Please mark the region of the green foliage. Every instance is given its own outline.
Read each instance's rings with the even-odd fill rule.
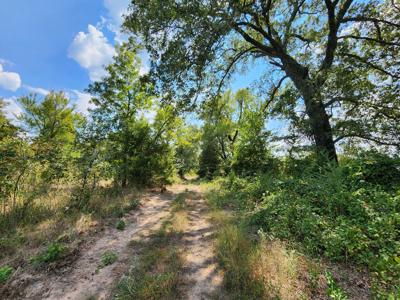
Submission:
[[[48,246],[44,251],[36,256],[31,258],[31,262],[36,265],[54,262],[62,258],[63,258],[67,251],[67,247],[61,244],[56,242],[51,242]]]
[[[175,152],[175,162],[176,168],[180,177],[183,178],[185,174],[186,174],[197,169],[198,165],[200,131],[197,127],[193,126],[182,126],[178,131],[176,139]]]
[[[267,147],[267,142],[268,132],[265,132],[264,125],[264,117],[258,112],[247,111],[241,128],[239,139],[234,152],[234,158],[232,164],[232,168],[236,174],[247,175],[253,175],[257,173],[270,171],[273,167],[273,160],[268,148]]]
[[[116,229],[121,230],[121,231],[125,229],[126,225],[125,221],[123,220],[119,220],[116,224]]]
[[[127,205],[127,210],[137,210],[140,206],[140,200],[138,199],[134,199],[130,201],[128,207]]]
[[[248,222],[262,228],[276,238],[299,241],[308,253],[322,254],[336,261],[352,261],[358,264],[366,265],[373,271],[376,291],[394,292],[400,288],[400,266],[398,262],[400,211],[399,182],[391,181],[390,186],[370,174],[379,174],[379,165],[368,163],[376,160],[373,154],[370,159],[348,159],[347,163],[340,167],[327,167],[323,169],[311,164],[295,177],[290,174],[267,174],[249,179],[239,178],[233,175],[219,183],[227,190],[215,196],[214,202],[220,205],[227,204],[237,209],[251,212]],[[393,174],[397,174],[396,168],[387,167],[396,164],[397,160],[386,157],[383,169],[390,169]],[[221,196],[227,200],[220,200]]]
[[[140,61],[138,57],[139,47],[132,42],[117,47],[117,54],[114,58],[114,62],[107,67],[108,74],[101,80],[90,85],[88,90],[93,96],[93,102],[96,106],[92,111],[91,115],[98,127],[93,129],[108,138],[104,143],[104,156],[110,167],[112,176],[123,188],[132,183],[146,185],[159,182],[166,182],[172,174],[173,168],[173,157],[172,148],[169,141],[172,136],[176,120],[175,112],[172,106],[165,105],[162,107],[158,105],[153,92],[153,86],[146,78],[139,75]],[[144,113],[155,113],[154,122],[149,122]]]
[[[202,139],[201,148],[201,152],[199,160],[199,169],[198,173],[200,177],[205,177],[210,179],[217,174],[220,168],[221,164],[221,159],[218,152],[218,145],[217,139],[210,134],[206,126]]]
[[[347,300],[348,298],[343,290],[338,285],[334,279],[331,272],[326,272],[325,277],[327,281],[327,287],[328,285],[327,293],[330,299],[337,300]]]
[[[28,132],[34,135],[32,147],[34,151],[35,158],[44,168],[42,174],[43,180],[48,181],[61,178],[66,175],[68,169],[71,156],[72,144],[75,138],[76,131],[75,126],[79,118],[71,106],[68,98],[62,92],[58,93],[52,92],[45,97],[40,103],[35,96],[22,97],[19,100],[24,112],[19,118],[22,123],[23,128]]]
[[[99,267],[100,269],[112,264],[116,262],[118,258],[118,255],[114,252],[109,250],[105,252],[104,252],[101,257],[100,259],[100,263]]]
[[[9,266],[4,266],[0,267],[0,283],[2,283],[8,280],[8,279],[11,275],[13,271],[13,268]]]
[[[184,193],[179,193],[175,198],[173,204],[175,210],[181,210],[185,209],[186,205],[186,201],[187,195]]]

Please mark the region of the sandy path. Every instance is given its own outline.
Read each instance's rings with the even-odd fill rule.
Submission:
[[[162,223],[161,220],[169,214],[170,201],[175,195],[168,193],[166,194],[145,196],[142,202],[142,206],[139,211],[133,212],[126,216],[127,226],[125,230],[119,231],[114,228],[110,228],[106,229],[103,235],[86,251],[82,255],[74,265],[71,271],[63,276],[44,277],[35,280],[25,291],[25,299],[55,299],[59,300],[66,299],[76,300],[85,299],[92,297],[96,299],[107,299],[110,295],[113,285],[128,268],[130,259],[132,254],[128,246],[130,241],[134,239],[136,240],[148,235],[153,231],[158,229]],[[101,255],[108,250],[115,251],[118,255],[118,260],[113,264],[103,268],[96,273]]]
[[[210,299],[215,291],[220,290],[223,277],[221,273],[218,269],[216,260],[213,249],[213,236],[215,229],[208,217],[208,208],[199,186],[192,186],[187,186],[190,195],[187,200],[187,207],[189,222],[188,229],[185,231],[183,239],[186,257],[185,256],[186,265],[184,271],[184,275],[187,281],[183,299],[197,300],[198,299]]]

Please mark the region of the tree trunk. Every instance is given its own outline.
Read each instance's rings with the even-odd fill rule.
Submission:
[[[329,118],[323,105],[320,101],[317,101],[312,98],[307,100],[303,95],[305,101],[306,111],[310,121],[310,125],[312,132],[316,148],[318,154],[322,154],[327,156],[329,160],[333,161],[338,162],[338,160],[334,143],[333,138],[331,125],[329,121]]]
[[[328,159],[338,164],[338,161],[331,126],[328,115],[322,102],[319,98],[319,94],[318,93],[319,87],[316,87],[313,81],[309,76],[308,69],[302,66],[289,57],[284,57],[282,60],[286,74],[291,79],[303,98],[305,104],[307,116],[309,117],[310,126],[316,148],[318,154],[326,155]]]

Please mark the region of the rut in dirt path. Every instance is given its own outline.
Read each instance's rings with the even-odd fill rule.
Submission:
[[[124,231],[119,231],[114,228],[110,228],[106,229],[102,236],[83,253],[74,264],[70,271],[62,276],[55,276],[51,277],[44,275],[38,278],[27,278],[31,283],[25,291],[25,297],[22,299],[55,299],[59,300],[66,299],[74,300],[87,299],[91,297],[97,299],[109,299],[113,286],[126,271],[132,254],[128,246],[131,240],[139,240],[149,235],[160,227],[164,218],[169,214],[171,201],[174,197],[174,194],[167,193],[167,194],[145,196],[142,202],[142,206],[140,210],[127,215],[126,220],[128,224]],[[106,251],[112,251],[118,254],[118,258],[117,262],[96,272],[99,265],[99,260],[101,256]]]
[[[212,295],[221,290],[223,275],[218,269],[217,262],[214,253],[213,237],[215,232],[215,229],[208,215],[208,207],[204,199],[203,194],[199,186],[189,186],[188,189],[190,195],[187,199],[188,224],[187,229],[184,233],[183,238],[185,258],[186,264],[184,270],[184,275],[186,283],[186,287],[184,291],[185,296],[182,298],[193,300],[208,299],[212,298]]]

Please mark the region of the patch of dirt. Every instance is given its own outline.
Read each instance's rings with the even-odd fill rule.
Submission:
[[[187,193],[187,208],[189,223],[183,235],[184,250],[185,256],[185,266],[183,271],[186,283],[183,292],[184,296],[183,299],[197,300],[198,299],[208,299],[212,298],[216,291],[220,290],[223,278],[223,274],[218,268],[217,262],[214,253],[213,238],[215,229],[208,216],[208,207],[203,197],[200,187],[193,185],[181,186],[181,190],[186,189]]]
[[[103,231],[100,236],[93,237],[95,240],[82,249],[80,256],[71,266],[66,267],[55,274],[37,274],[21,273],[10,285],[9,290],[15,291],[8,299],[55,299],[59,300],[64,299],[68,299],[75,300],[92,298],[99,299],[108,299],[115,283],[127,270],[131,256],[131,251],[129,251],[129,243],[133,240],[140,240],[141,237],[145,237],[161,226],[161,220],[169,214],[171,200],[173,199],[174,193],[163,193],[145,195],[141,202],[142,206],[138,211],[134,211],[125,216],[127,225],[124,231],[120,231],[110,226]],[[118,260],[114,264],[98,269],[101,257],[105,251],[114,251],[118,256]]]
[[[132,242],[139,242],[144,241],[154,232],[162,226],[162,222],[171,212],[171,201],[179,194],[183,193],[187,194],[186,207],[188,221],[180,241],[185,263],[182,273],[182,299],[211,299],[221,288],[223,276],[217,265],[214,255],[213,240],[215,229],[208,216],[208,208],[199,185],[182,184],[169,186],[167,192],[157,193],[153,191],[143,197],[141,208],[137,211],[133,211],[125,216],[126,228],[122,232],[110,225],[80,246],[79,252],[74,260],[68,259],[53,272],[29,272],[22,270],[18,271],[18,276],[10,283],[8,290],[13,292],[3,299],[54,299],[61,300],[108,299],[111,295],[113,288],[120,278],[128,271],[132,257]],[[107,251],[114,251],[118,256],[118,260],[113,264],[99,269],[101,256]]]

